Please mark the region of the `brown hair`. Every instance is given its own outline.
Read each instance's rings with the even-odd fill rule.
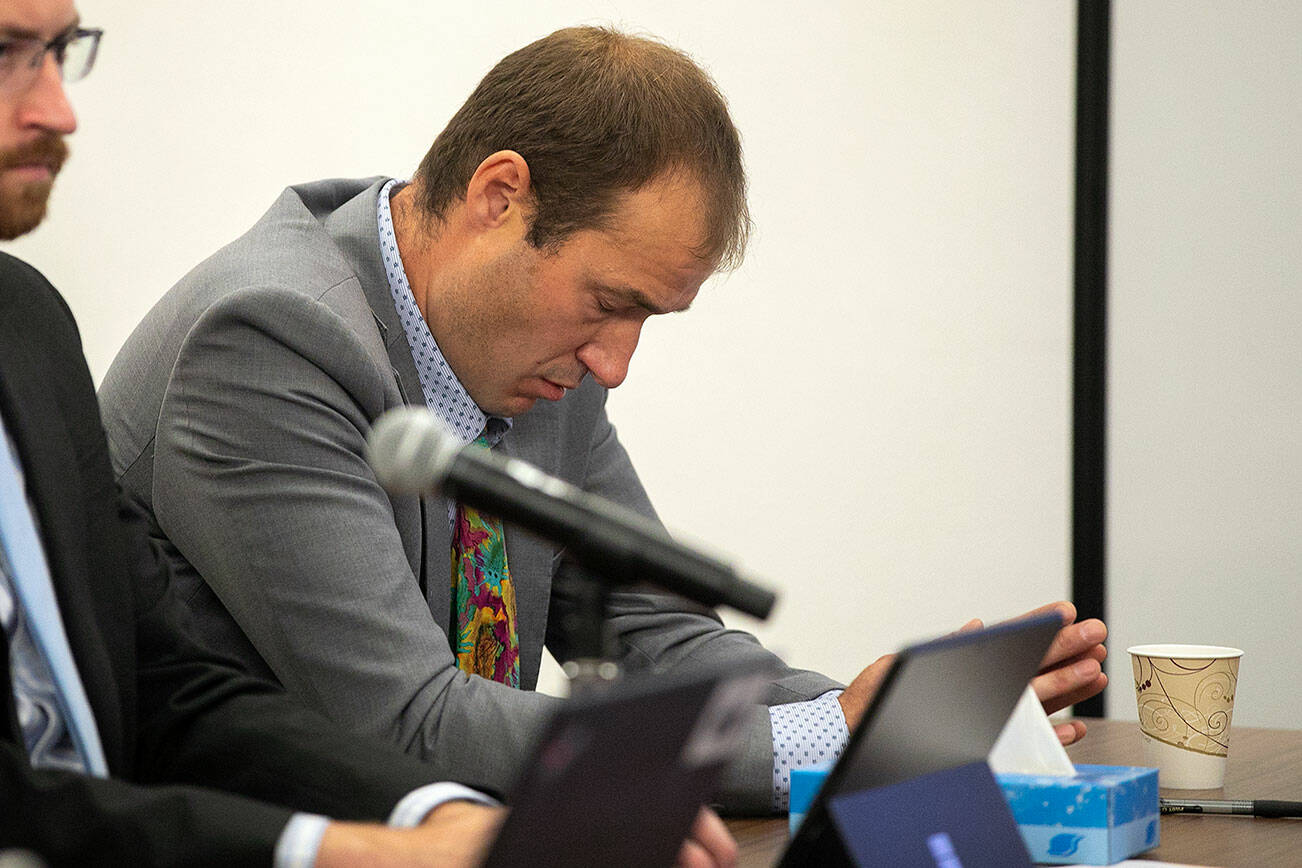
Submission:
[[[528,240],[538,248],[560,244],[575,230],[605,227],[621,196],[671,172],[683,172],[702,186],[707,232],[696,254],[730,268],[741,262],[750,226],[739,136],[716,84],[687,55],[660,42],[599,27],[577,27],[557,31],[505,57],[484,78],[429,149],[416,171],[417,203],[425,213],[441,220],[450,204],[463,199],[468,183],[482,160],[498,150],[515,150],[528,162],[535,206]]]

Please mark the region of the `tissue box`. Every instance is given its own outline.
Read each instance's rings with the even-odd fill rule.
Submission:
[[[792,770],[789,809],[789,831],[793,837],[831,768],[830,764],[819,766]]]
[[[1006,774],[996,776],[1033,861],[1054,864],[1112,864],[1157,846],[1160,838],[1157,771],[1150,768],[1077,764],[1077,774],[1070,777]],[[791,777],[789,828],[793,836],[828,773],[830,765],[793,770]]]
[[[1054,864],[1112,864],[1157,846],[1160,836],[1157,770],[1149,768],[1077,764],[1077,774],[1069,777],[1011,774],[996,775],[1033,861]]]

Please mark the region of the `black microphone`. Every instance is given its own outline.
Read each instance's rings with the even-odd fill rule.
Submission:
[[[660,525],[610,501],[584,491],[521,460],[501,456],[477,445],[463,446],[430,410],[403,406],[386,412],[376,421],[367,439],[367,457],[382,487],[395,494],[423,494],[438,491],[451,498],[499,516],[565,546],[568,553],[599,576],[618,583],[649,582],[708,606],[726,605],[761,619],[768,617],[776,600],[773,592],[740,578],[731,566],[674,540]]]

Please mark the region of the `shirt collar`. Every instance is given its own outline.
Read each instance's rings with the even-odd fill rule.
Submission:
[[[495,445],[511,426],[511,419],[486,415],[473,401],[445,359],[416,304],[399,253],[391,212],[390,196],[406,184],[393,178],[383,186],[378,196],[377,215],[381,253],[393,301],[413,356],[426,405],[446,424],[463,443],[470,443],[485,432],[489,447]]]

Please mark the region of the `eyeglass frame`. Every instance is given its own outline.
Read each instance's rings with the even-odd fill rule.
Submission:
[[[38,76],[34,75],[25,82],[21,73],[25,70],[38,71],[44,62],[45,57],[53,52],[63,82],[74,82],[84,79],[92,70],[96,61],[100,42],[104,32],[102,28],[85,28],[77,27],[66,31],[45,42],[31,37],[0,38],[0,47],[11,50],[28,45],[33,53],[29,62],[18,61],[7,74],[0,74],[0,92],[15,94],[23,93],[35,83]],[[72,44],[88,38],[92,41],[81,71],[72,78],[66,78],[65,65],[68,49]],[[0,63],[3,57],[0,53]]]

